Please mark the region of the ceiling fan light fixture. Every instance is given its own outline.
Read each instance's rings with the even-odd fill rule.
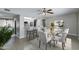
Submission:
[[[47,10],[50,11],[52,11],[52,9]]]

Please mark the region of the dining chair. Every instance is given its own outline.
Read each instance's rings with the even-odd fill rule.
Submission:
[[[47,45],[48,45],[50,41],[48,43],[47,41],[47,37],[46,33],[42,32],[44,31],[40,31],[38,32],[39,36],[39,39],[38,37],[39,43],[39,49],[42,43],[43,44],[44,44],[46,51],[47,49]],[[51,45],[51,44],[50,43],[50,45]]]
[[[65,47],[66,38],[68,34],[69,30],[69,28],[65,28],[67,29],[63,29],[65,30],[61,33],[55,36],[54,40],[56,41],[54,42],[59,42],[58,41],[62,43],[62,47],[63,51]],[[57,44],[58,43],[56,43],[56,44]]]

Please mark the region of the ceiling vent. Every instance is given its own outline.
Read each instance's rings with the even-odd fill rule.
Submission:
[[[11,10],[6,8],[4,10],[9,12]]]

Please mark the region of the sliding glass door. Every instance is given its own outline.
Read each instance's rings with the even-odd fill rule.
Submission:
[[[15,23],[13,17],[12,19],[8,18],[0,18],[0,27],[9,26],[12,28],[15,28]]]

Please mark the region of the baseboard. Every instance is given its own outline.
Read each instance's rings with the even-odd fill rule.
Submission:
[[[73,36],[78,37],[76,36],[78,35],[69,33],[67,34]]]
[[[73,37],[79,40],[79,36],[78,35],[69,33],[68,35],[70,35],[67,37]]]
[[[20,36],[19,39],[21,39],[25,38],[25,36]]]

